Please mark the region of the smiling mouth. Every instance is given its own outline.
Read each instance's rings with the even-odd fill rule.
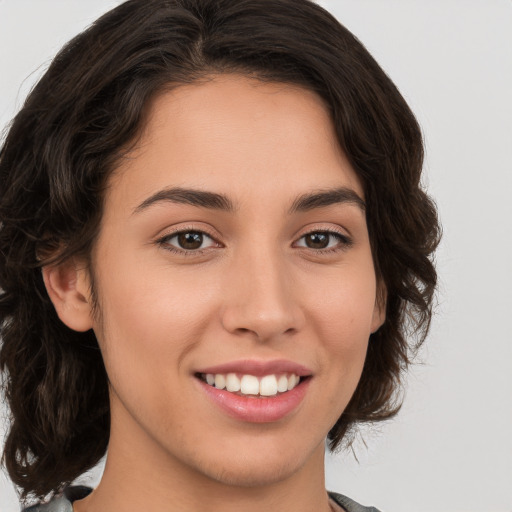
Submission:
[[[257,398],[267,398],[281,395],[292,390],[307,377],[302,377],[294,373],[271,374],[258,377],[250,374],[222,373],[213,374],[211,373],[199,373],[195,375],[205,383],[214,388],[227,391],[236,395]]]

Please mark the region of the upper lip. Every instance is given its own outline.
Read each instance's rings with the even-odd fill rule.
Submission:
[[[312,373],[310,369],[300,364],[287,360],[272,360],[268,361],[252,360],[238,360],[200,369],[195,373],[210,374],[222,374],[235,373],[251,375],[258,377],[259,376],[274,374],[292,373],[300,376],[310,376]]]

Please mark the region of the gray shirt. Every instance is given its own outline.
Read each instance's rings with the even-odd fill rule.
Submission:
[[[82,486],[72,486],[65,489],[62,495],[55,497],[49,503],[33,505],[23,510],[25,512],[73,512],[72,502],[86,497],[93,489]],[[330,498],[347,512],[380,512],[375,507],[366,507],[359,504],[347,497],[337,493],[329,492]]]

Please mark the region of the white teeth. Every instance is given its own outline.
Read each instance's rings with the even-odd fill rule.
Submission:
[[[277,394],[277,380],[275,375],[267,375],[262,378],[260,382],[260,386],[259,394],[263,396],[272,396]]]
[[[241,387],[241,383],[239,378],[238,378],[236,374],[232,373],[231,373],[226,376],[226,387],[227,391],[233,392],[237,392],[240,391]]]
[[[250,375],[243,375],[241,382],[241,390],[240,390],[242,394],[258,395],[260,391],[260,386],[258,378],[254,376]]]
[[[288,378],[287,389],[290,390],[294,388],[298,383],[300,379],[297,375],[293,374],[291,374]]]
[[[225,389],[230,392],[236,393],[240,392],[243,395],[275,396],[278,393],[282,393],[292,390],[300,381],[300,377],[295,374],[282,374],[278,376],[274,374],[267,375],[260,378],[248,374],[240,376],[234,373],[226,374],[205,374],[203,377],[209,385],[219,389]]]
[[[215,387],[219,389],[224,389],[226,384],[226,380],[224,375],[220,374],[216,374],[215,377]]]
[[[284,392],[288,390],[288,379],[286,375],[281,375],[278,380],[277,383],[277,391],[280,392]]]

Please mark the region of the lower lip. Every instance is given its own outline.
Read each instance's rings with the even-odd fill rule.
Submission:
[[[248,422],[257,423],[267,423],[279,421],[294,411],[301,403],[307,391],[311,379],[309,378],[300,382],[296,387],[291,390],[273,397],[261,397],[241,396],[209,385],[201,380],[197,379],[201,387],[212,401],[222,410],[230,416],[236,419]]]

